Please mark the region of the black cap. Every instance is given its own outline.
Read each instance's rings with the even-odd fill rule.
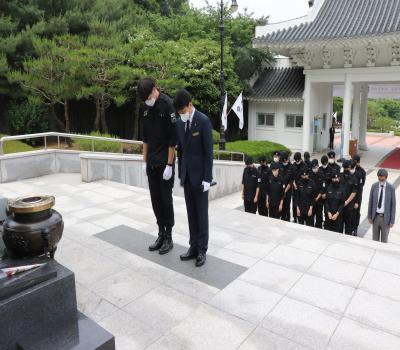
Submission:
[[[331,179],[340,179],[340,173],[338,171],[334,171],[332,175]]]
[[[310,173],[308,168],[307,167],[303,167],[301,170],[300,175],[303,176],[309,176]]]
[[[325,155],[324,154],[321,158],[321,162],[323,166],[324,165],[328,164],[328,157]]]
[[[294,155],[294,160],[297,161],[301,160],[301,153],[300,152],[296,152]]]
[[[271,162],[270,169],[271,170],[275,170],[279,169],[279,164],[274,162],[272,164]]]
[[[259,157],[259,162],[266,162],[267,159],[266,156],[263,156]]]
[[[254,163],[252,157],[246,157],[245,162],[246,165],[250,165]]]
[[[353,159],[351,160],[350,161],[350,166],[353,170],[357,165],[357,161]]]
[[[336,157],[336,153],[333,151],[331,151],[327,153],[327,156],[330,158],[335,158]]]
[[[281,157],[282,161],[285,161],[289,159],[288,153],[286,151],[282,151],[281,153]]]
[[[276,156],[280,157],[281,155],[280,151],[275,151],[273,154],[273,156]]]
[[[344,160],[342,164],[342,167],[345,169],[347,169],[351,167],[351,161],[349,160]]]
[[[357,162],[360,162],[361,158],[358,154],[353,156],[353,160]]]
[[[318,167],[319,165],[318,159],[313,159],[311,162],[312,167]]]
[[[308,159],[306,160],[310,159],[311,156],[309,152],[304,152],[304,159]]]

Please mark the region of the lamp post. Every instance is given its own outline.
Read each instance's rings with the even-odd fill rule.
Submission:
[[[221,0],[220,7],[220,23],[219,27],[220,31],[221,51],[221,56],[220,79],[220,88],[221,98],[220,105],[221,103],[220,110],[220,114],[221,118],[222,118],[225,101],[225,83],[224,60],[224,36],[225,32],[224,19],[224,2],[225,1]],[[225,137],[225,131],[223,125],[221,121],[220,136],[219,150],[225,150],[225,146],[226,142]],[[230,9],[232,13],[238,10],[238,5],[236,0],[231,0],[231,5]]]

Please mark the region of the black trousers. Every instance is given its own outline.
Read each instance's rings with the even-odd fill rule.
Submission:
[[[323,224],[323,203],[321,198],[315,205],[313,208],[313,212],[315,223],[315,227],[318,228],[322,228]]]
[[[173,204],[172,191],[174,184],[174,174],[170,180],[166,181],[163,179],[164,167],[155,167],[147,166],[147,174],[152,205],[154,213],[157,219],[157,223],[160,227],[171,228],[174,226],[174,211]]]
[[[293,190],[292,193],[292,209],[293,221],[296,222],[298,221],[297,212],[297,207],[295,203],[295,190]]]
[[[259,215],[264,216],[268,216],[268,209],[266,206],[266,195],[264,194],[260,194],[259,197],[257,205],[258,207],[258,211]]]
[[[330,137],[329,148],[329,149],[333,150],[334,148],[334,137]]]
[[[283,209],[281,215],[282,220],[286,221],[290,221],[290,217],[291,217],[290,213],[292,197],[292,190],[289,190],[286,194],[283,204]]]
[[[244,200],[244,206],[245,212],[249,213],[256,214],[257,210],[257,203],[253,203],[255,202],[252,200]]]
[[[356,234],[357,234],[358,227],[360,223],[361,213],[360,213],[362,201],[361,199],[360,202],[358,209],[354,209],[353,216],[353,233]]]
[[[353,235],[354,219],[354,209],[353,205],[349,206],[348,204],[343,210],[343,218],[342,231],[343,233],[343,229],[346,235]]]
[[[325,224],[325,229],[331,231],[341,233],[343,232],[342,226],[343,227],[342,217],[341,213],[338,217],[337,220],[334,221],[329,219],[327,213],[325,213],[326,217]]]
[[[199,187],[193,187],[187,179],[184,185],[184,192],[186,204],[190,236],[189,244],[191,248],[199,253],[206,253],[208,249],[209,233],[209,222],[208,211],[209,199],[208,201],[209,192],[202,192]]]
[[[277,219],[280,219],[281,217],[281,213],[279,211],[279,204],[269,203],[269,217]]]
[[[297,217],[298,223],[302,225],[306,225],[312,227],[314,227],[314,219],[313,215],[311,216],[306,215],[308,214],[301,214],[301,215]]]

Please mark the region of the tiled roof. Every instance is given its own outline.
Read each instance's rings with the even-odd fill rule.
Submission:
[[[317,16],[312,22],[308,22],[292,27],[270,33],[267,35],[254,39],[254,44],[261,43],[266,44],[289,43],[312,41],[321,41],[338,39],[355,38],[400,32],[400,0],[325,0]]]
[[[271,100],[294,99],[302,99],[304,90],[305,81],[305,77],[303,73],[303,68],[299,67],[293,67],[289,68],[269,68],[264,71],[256,82],[253,87],[253,93],[247,99],[262,100],[268,99]]]

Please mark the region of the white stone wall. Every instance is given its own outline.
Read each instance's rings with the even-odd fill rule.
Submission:
[[[292,114],[303,115],[303,102],[261,102],[249,101],[249,140],[265,140],[282,144],[293,151],[302,150],[302,129],[288,128],[286,126],[286,114]],[[275,114],[275,127],[265,127],[257,126],[257,113],[271,113]]]
[[[104,179],[143,188],[148,188],[148,184],[147,177],[143,174],[142,167],[143,161],[141,156],[123,155],[109,155],[89,153],[80,154],[82,174],[82,181],[87,182],[91,182]],[[241,186],[241,182],[243,169],[243,164],[240,162],[214,161],[213,174],[214,181],[218,184],[210,190],[210,200],[220,198],[239,191]],[[183,197],[183,189],[180,185],[178,177],[175,175],[174,195]]]

